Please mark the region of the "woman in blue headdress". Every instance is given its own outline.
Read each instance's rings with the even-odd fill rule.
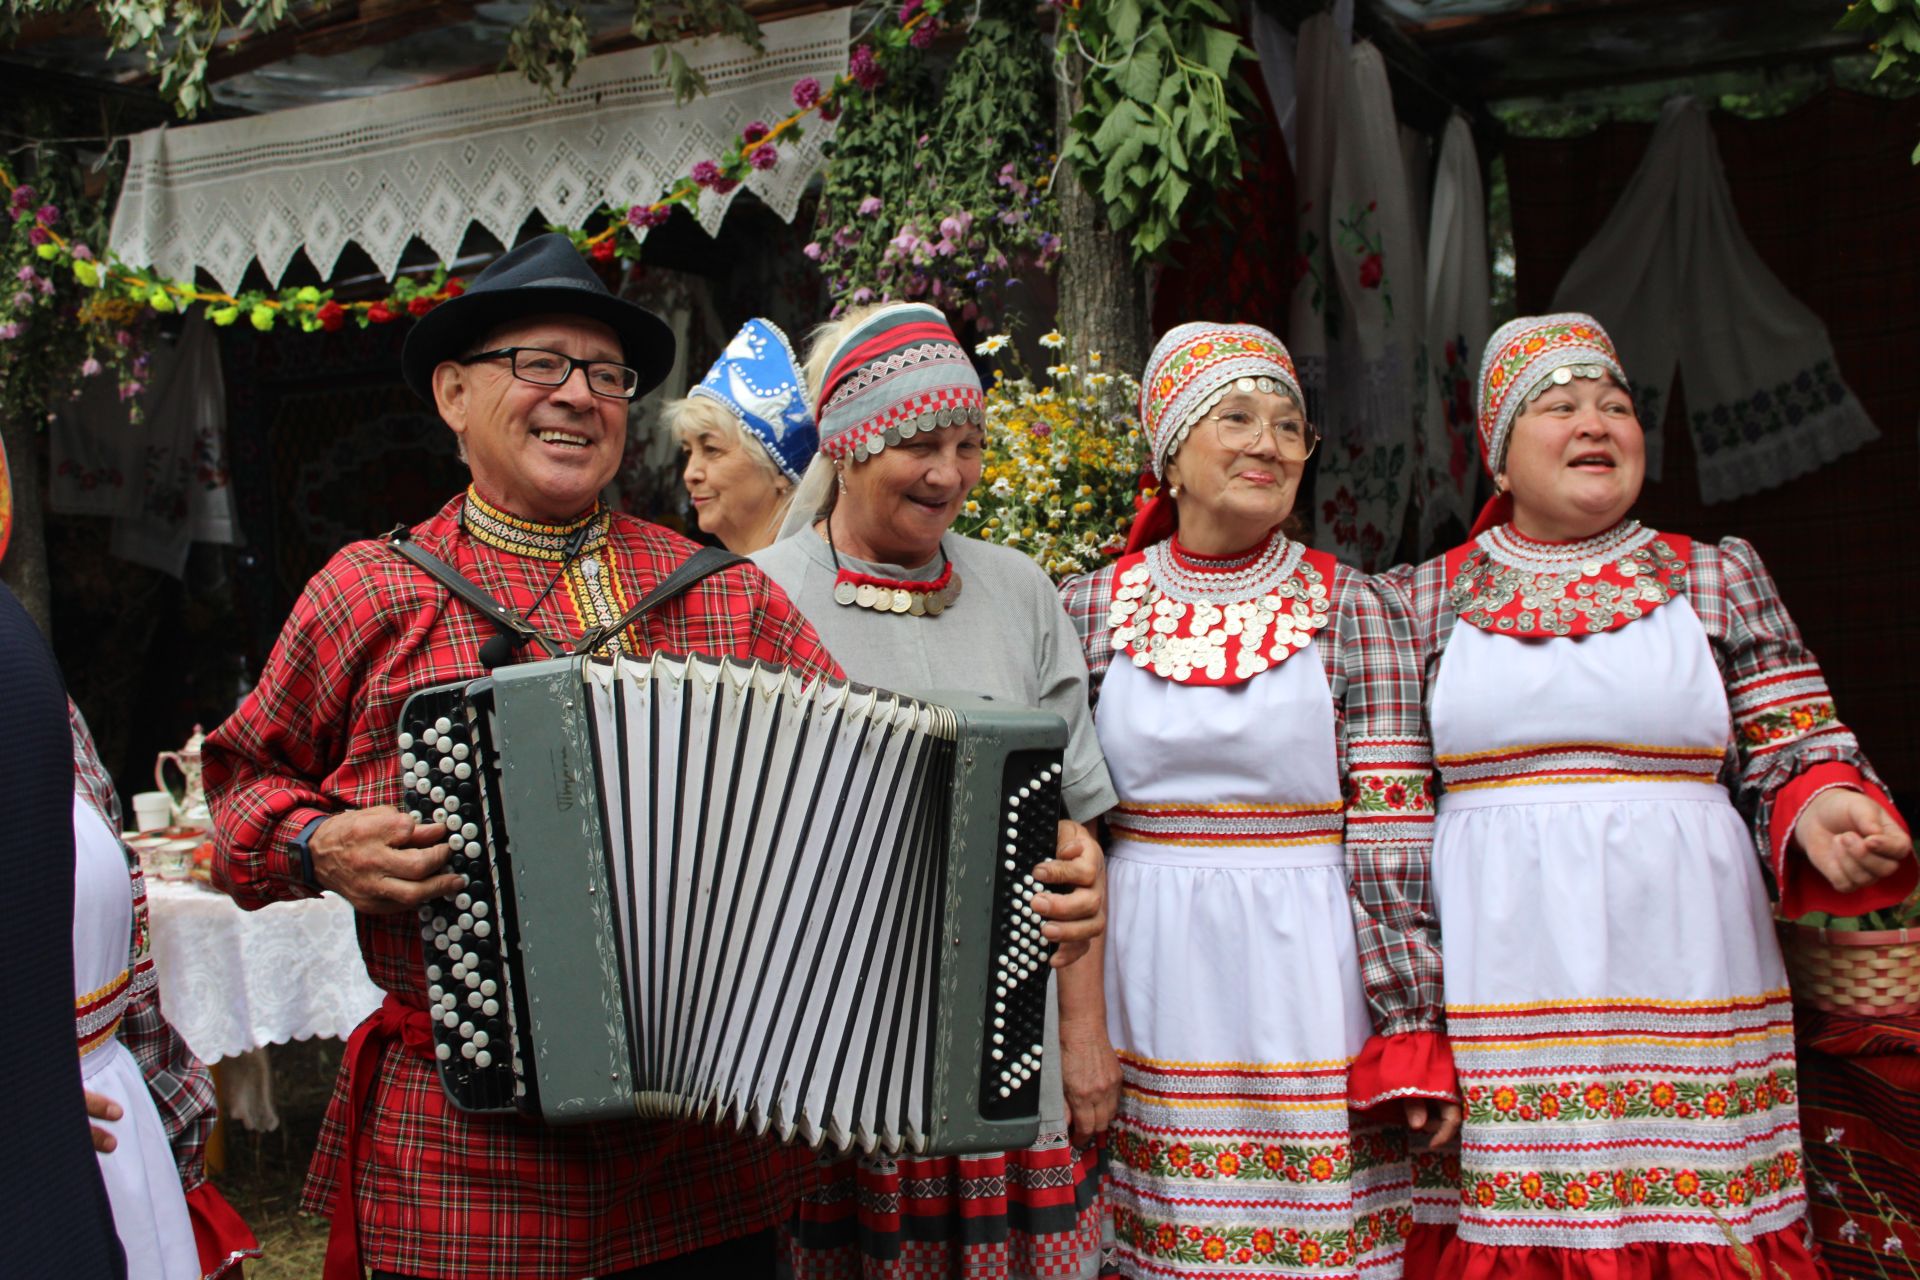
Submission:
[[[779,530],[799,477],[817,449],[817,433],[792,348],[779,327],[756,317],[741,328],[701,382],[685,398],[666,405],[663,418],[684,452],[683,478],[700,530],[719,539],[732,552],[744,555],[769,545]]]

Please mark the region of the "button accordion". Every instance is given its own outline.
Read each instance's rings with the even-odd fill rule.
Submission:
[[[419,821],[445,824],[463,891],[419,911],[439,1079],[456,1106],[568,1122],[623,1116],[704,1118],[807,1143],[932,1153],[1020,1149],[1036,1138],[1050,947],[1029,904],[1036,865],[1054,854],[1066,729],[1060,717],[959,694],[917,698],[731,659],[657,656],[647,660],[562,658],[501,668],[486,678],[419,691],[404,704],[398,741],[406,806]]]

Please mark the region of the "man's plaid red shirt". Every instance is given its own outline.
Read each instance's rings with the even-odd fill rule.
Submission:
[[[698,1125],[652,1122],[552,1128],[524,1121],[462,1114],[446,1100],[427,1061],[390,1048],[374,1085],[356,1194],[362,1261],[373,1268],[425,1276],[573,1277],[641,1265],[759,1229],[779,1220],[807,1179],[809,1157]],[[402,702],[420,688],[484,675],[476,654],[493,627],[381,541],[346,546],[315,577],[298,600],[254,693],[205,743],[205,775],[216,826],[215,881],[245,907],[310,895],[293,841],[312,817],[399,800],[396,725]],[[839,675],[838,668],[780,589],[749,565],[711,576],[624,636],[627,652],[699,652],[774,661],[809,674]],[[695,549],[690,541],[647,522],[616,514],[529,620],[549,636],[578,636],[641,597]],[[411,533],[415,541],[523,615],[555,578],[558,560],[507,550],[513,526],[550,541],[553,531],[496,514],[483,528],[463,527],[458,497]],[[415,920],[408,914],[356,918],[362,951],[374,982],[412,1008],[425,1007],[423,963]],[[310,1173],[302,1208],[331,1211],[344,1157],[345,1092],[337,1086]]]

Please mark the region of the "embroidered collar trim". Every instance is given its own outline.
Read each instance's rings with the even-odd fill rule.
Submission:
[[[1593,538],[1571,543],[1544,543],[1526,537],[1507,525],[1497,526],[1466,547],[1450,577],[1449,596],[1458,619],[1488,632],[1531,638],[1582,636],[1619,629],[1686,590],[1689,543],[1684,538],[1661,534],[1631,519]]]
[[[478,541],[497,550],[531,559],[558,562],[566,558],[570,541],[584,525],[596,525],[578,550],[581,555],[593,554],[606,545],[611,523],[611,512],[600,506],[571,522],[552,524],[532,521],[510,514],[488,503],[470,485],[463,504],[461,519],[463,527]]]
[[[1304,548],[1276,531],[1259,549],[1237,558],[1197,557],[1169,539],[1117,562],[1108,621],[1116,654],[1126,654],[1136,666],[1178,683],[1224,686],[1244,682],[1304,648],[1330,619],[1328,575],[1307,557]]]

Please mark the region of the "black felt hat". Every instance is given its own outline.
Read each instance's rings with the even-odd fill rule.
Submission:
[[[639,372],[639,394],[643,395],[665,379],[675,360],[675,339],[669,326],[654,314],[611,293],[565,234],[547,233],[519,245],[478,273],[461,295],[444,302],[418,320],[404,343],[401,372],[407,385],[429,403],[433,404],[432,373],[441,362],[468,354],[475,343],[496,326],[519,317],[546,314],[575,315],[604,323],[616,332],[628,364]]]

